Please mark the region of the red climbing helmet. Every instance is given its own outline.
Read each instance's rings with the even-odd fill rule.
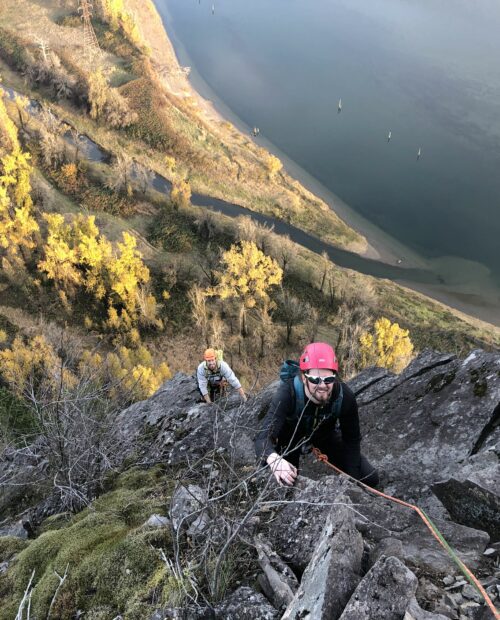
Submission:
[[[339,366],[334,350],[330,345],[320,342],[316,342],[307,345],[301,355],[299,360],[300,370],[304,371],[317,368],[318,369],[329,369],[338,372]]]

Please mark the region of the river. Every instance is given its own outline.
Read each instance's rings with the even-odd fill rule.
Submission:
[[[386,244],[404,261],[414,257],[436,276],[437,284],[422,286],[406,276],[396,279],[478,317],[500,324],[500,161],[500,116],[497,111],[500,98],[500,4],[493,0],[371,0],[225,0],[155,0],[181,64],[192,66],[191,80],[195,88],[244,131],[256,125],[261,129],[257,141],[283,156],[287,168],[305,183],[328,200],[345,220],[366,235],[374,246]],[[393,269],[385,275],[394,279]]]

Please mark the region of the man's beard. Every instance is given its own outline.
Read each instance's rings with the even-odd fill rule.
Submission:
[[[317,390],[313,392],[312,393],[313,397],[319,402],[317,403],[323,404],[329,400],[330,394],[330,390],[322,391]]]

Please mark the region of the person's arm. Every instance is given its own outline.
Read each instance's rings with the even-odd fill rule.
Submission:
[[[205,377],[204,364],[200,363],[197,369],[197,378],[198,386],[202,396],[207,403],[211,403],[210,397],[208,393],[208,382],[206,376]]]
[[[267,413],[261,423],[260,428],[255,438],[255,445],[256,455],[262,465],[266,463],[268,458],[272,453],[276,454],[274,444],[280,433],[285,423],[287,414],[291,411],[294,405],[290,391],[290,386],[281,382],[272,400]]]
[[[360,466],[360,459],[361,455],[360,448],[361,438],[358,409],[356,399],[351,389],[345,384],[343,384],[343,400],[341,412],[339,418],[343,444],[344,444],[345,469],[347,474],[354,475],[357,473]]]
[[[240,382],[236,376],[234,372],[226,362],[222,361],[221,360],[220,367],[221,376],[228,381],[231,386],[239,392],[240,396],[245,403],[247,398],[242,387]]]
[[[242,386],[240,382],[233,371],[230,367],[225,361],[220,361],[220,372],[222,377],[227,380],[230,385],[236,390],[240,390]]]

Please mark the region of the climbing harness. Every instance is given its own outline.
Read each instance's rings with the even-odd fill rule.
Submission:
[[[315,447],[312,451],[316,458],[336,471],[336,472],[345,476],[352,481],[360,485],[368,491],[374,494],[411,509],[417,513],[432,534],[459,568],[462,573],[471,584],[481,595],[492,612],[495,620],[500,620],[500,613],[495,607],[492,601],[479,581],[466,565],[462,562],[455,552],[450,546],[436,526],[426,514],[423,510],[412,504],[379,491],[356,479],[346,473],[336,466],[329,462],[328,457]]]

